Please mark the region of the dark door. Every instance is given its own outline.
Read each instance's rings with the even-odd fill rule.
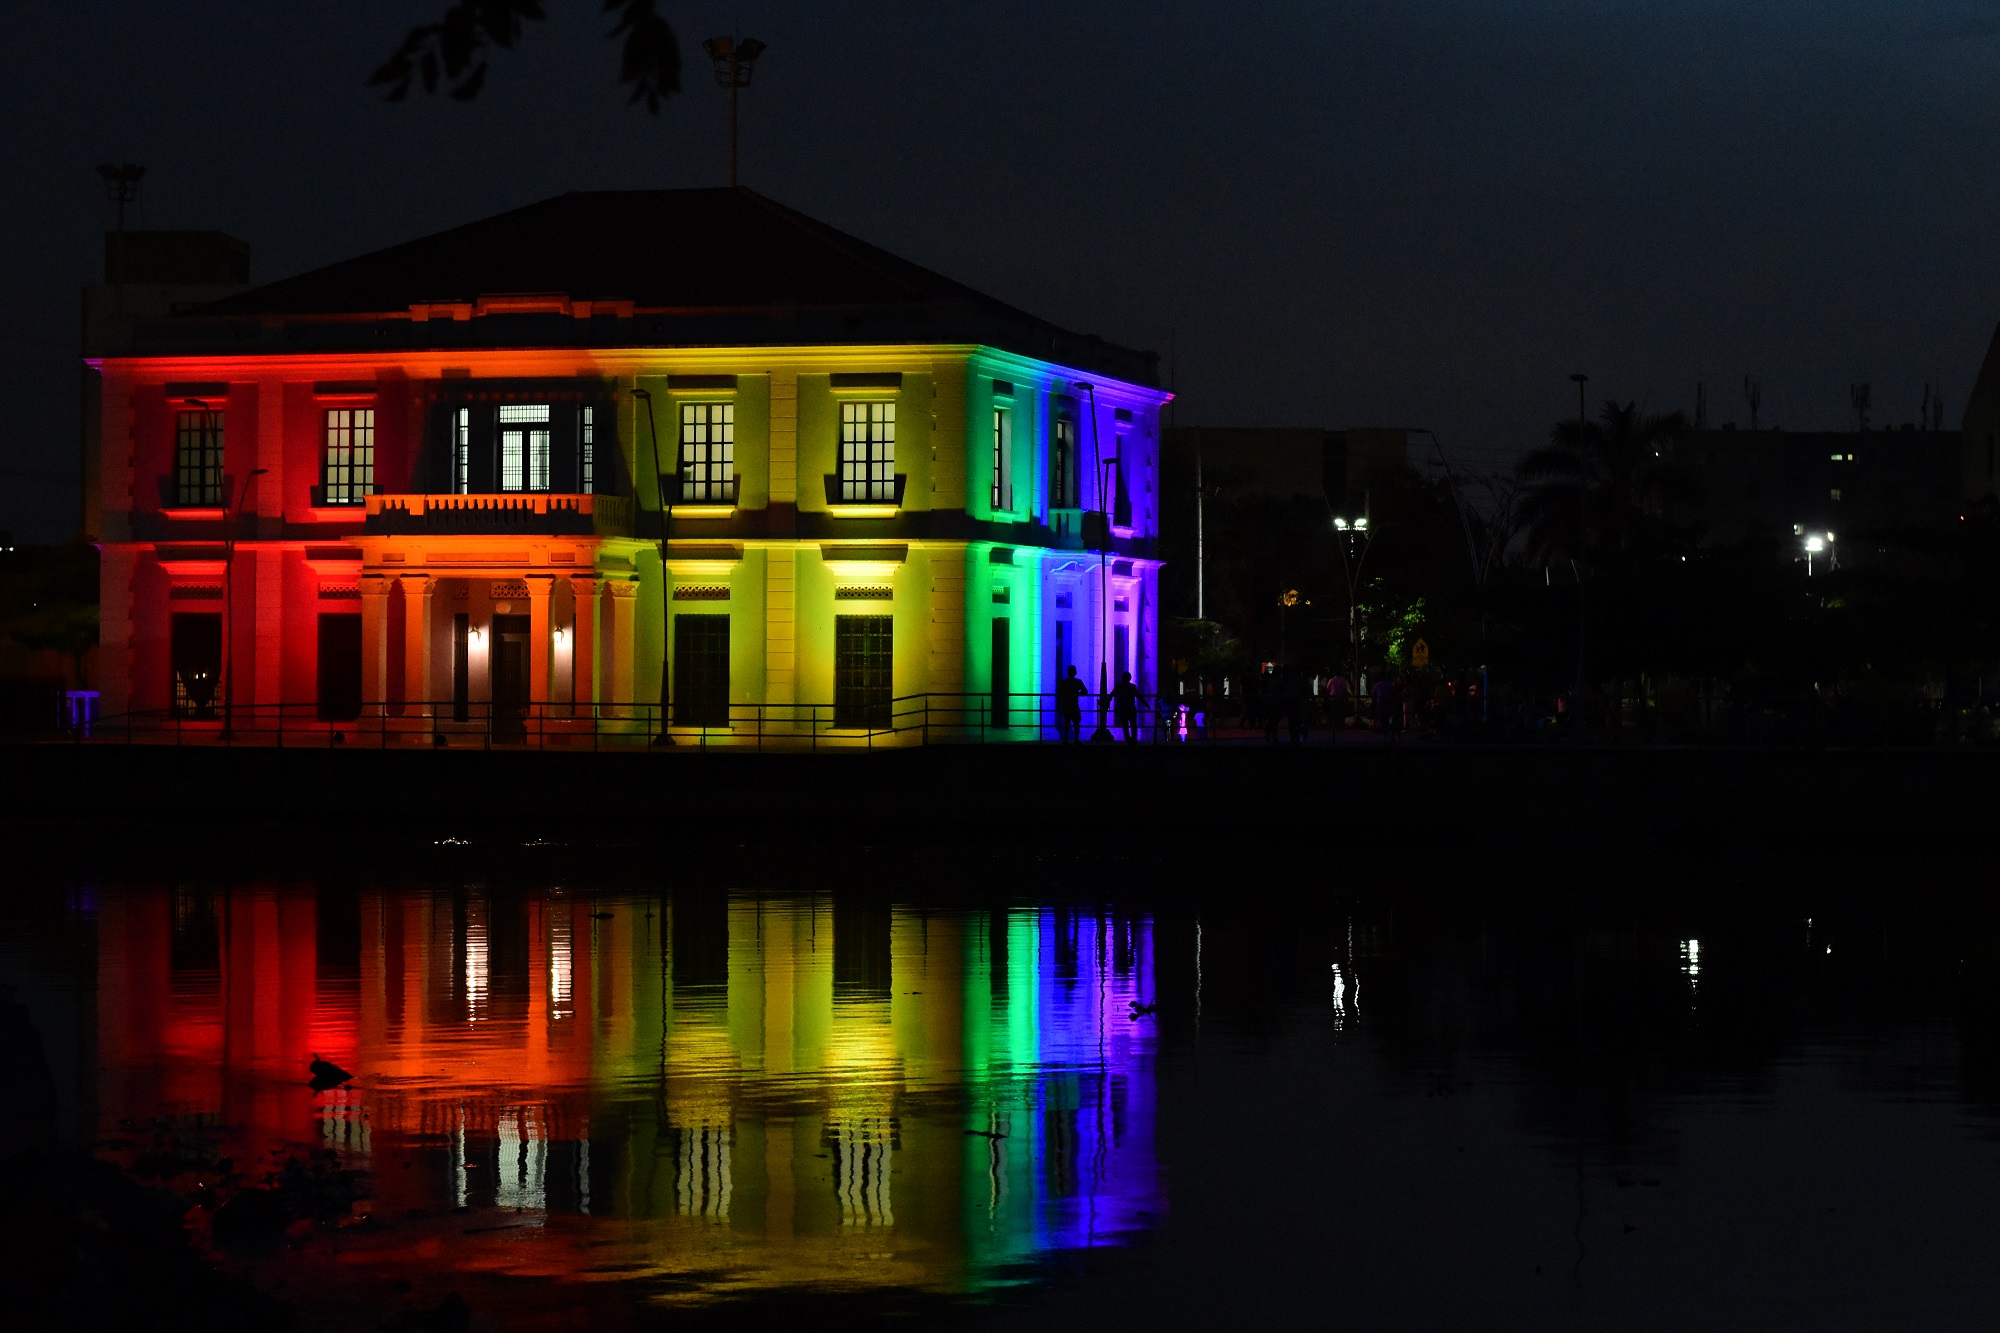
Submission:
[[[222,615],[210,612],[174,613],[171,622],[171,686],[174,711],[178,716],[208,719],[216,716],[221,696],[222,654]]]
[[[1009,725],[1009,697],[1011,689],[1010,654],[1010,620],[1006,617],[994,617],[991,624],[991,721],[996,727]]]
[[[317,691],[318,717],[323,720],[352,720],[358,717],[362,701],[362,616],[352,613],[323,613],[318,616]]]
[[[492,691],[492,727],[495,740],[519,740],[525,738],[525,721],[530,699],[529,646],[531,622],[528,616],[497,615],[493,618]]]
[[[728,726],[729,720],[730,617],[725,614],[677,614],[674,619],[675,645],[673,692],[673,722],[680,726]]]
[[[890,727],[893,698],[893,621],[891,616],[836,616],[835,621],[835,678],[834,727],[884,729]]]

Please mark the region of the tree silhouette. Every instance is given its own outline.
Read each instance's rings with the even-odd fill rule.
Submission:
[[[386,88],[389,101],[402,102],[419,81],[426,93],[435,93],[442,83],[455,100],[468,101],[478,97],[487,76],[491,50],[511,50],[522,39],[527,23],[545,20],[543,0],[452,0],[438,22],[414,26],[397,49],[372,75],[368,84]],[[681,57],[678,38],[669,23],[656,12],[656,0],[603,0],[602,11],[617,16],[609,36],[622,39],[620,82],[632,88],[631,103],[643,102],[650,113],[656,113],[665,99],[680,90]]]
[[[1525,531],[1525,550],[1531,561],[1573,560],[1601,569],[1628,567],[1660,546],[1666,535],[1665,505],[1678,495],[1679,481],[1672,469],[1672,448],[1689,429],[1684,413],[1641,414],[1635,404],[1605,403],[1597,422],[1584,427],[1572,420],[1554,426],[1549,444],[1524,455],[1517,468],[1523,483],[1518,512]]]

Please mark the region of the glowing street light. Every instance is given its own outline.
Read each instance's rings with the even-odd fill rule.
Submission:
[[[710,56],[717,84],[729,91],[728,165],[728,186],[737,186],[737,112],[738,90],[750,86],[754,72],[754,63],[766,49],[766,44],[758,39],[722,36],[705,40],[702,48]]]

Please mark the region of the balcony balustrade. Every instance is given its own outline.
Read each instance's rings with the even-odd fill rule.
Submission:
[[[429,533],[472,534],[505,533],[619,536],[631,534],[633,513],[631,497],[583,493],[539,493],[511,492],[488,494],[377,494],[366,497],[364,530],[369,534],[398,535]]]

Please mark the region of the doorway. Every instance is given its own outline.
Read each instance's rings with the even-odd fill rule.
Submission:
[[[529,616],[495,615],[492,621],[492,730],[495,741],[517,741],[525,739],[525,723],[530,700],[529,648],[531,623]]]
[[[362,617],[353,613],[320,613],[318,617],[317,673],[317,713],[321,720],[350,721],[359,717],[362,701]]]
[[[991,623],[991,725],[1003,727],[1009,725],[1009,711],[1011,678],[1010,661],[1010,618],[995,616]]]

